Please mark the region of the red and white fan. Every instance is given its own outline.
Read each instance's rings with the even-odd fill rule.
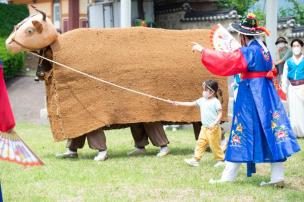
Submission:
[[[218,25],[213,26],[211,32],[210,39],[211,37],[211,43],[214,49],[218,51],[225,52],[231,52],[240,48],[241,46],[239,42],[230,34],[228,30],[224,28],[221,24],[216,24]]]
[[[16,133],[16,132],[13,131],[9,133],[0,132],[0,160],[4,160],[7,161],[12,162],[26,166],[38,166],[43,165],[43,163],[30,149]]]

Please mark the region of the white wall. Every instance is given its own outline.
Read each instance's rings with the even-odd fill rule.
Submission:
[[[145,0],[143,4],[145,17],[145,20],[154,22],[154,7],[153,0]],[[116,0],[113,3],[113,13],[114,23],[114,27],[120,27],[120,13],[121,15],[120,8],[120,1]],[[93,21],[90,22],[90,18],[93,16],[90,16],[89,21],[90,27],[103,27],[103,14],[102,6],[98,7],[99,8],[95,8],[94,7],[93,12],[95,12],[95,15],[100,16],[98,20],[98,21],[101,20],[102,22],[96,22],[92,23]],[[137,4],[137,0],[132,0],[131,5],[131,18],[132,26],[134,23],[136,18],[138,18],[138,11]]]

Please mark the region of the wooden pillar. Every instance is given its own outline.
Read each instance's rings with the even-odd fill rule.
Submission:
[[[70,30],[74,29],[79,28],[79,0],[69,0],[69,5],[68,3],[69,9],[68,9],[69,11],[69,15],[68,13],[69,18],[68,25],[68,30]]]
[[[123,28],[127,27],[131,27],[131,0],[121,0],[120,3],[120,9],[121,13],[120,16],[120,20],[121,26],[119,26]]]

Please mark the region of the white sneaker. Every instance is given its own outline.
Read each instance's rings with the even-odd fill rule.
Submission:
[[[194,167],[198,167],[199,165],[199,161],[193,158],[189,159],[185,159],[184,161],[189,165]]]
[[[140,148],[134,147],[136,148],[132,151],[127,153],[128,156],[135,156],[145,154],[146,152],[145,148]]]
[[[223,166],[225,166],[225,162],[223,161],[217,161],[217,162],[214,166],[215,168]]]
[[[278,188],[284,188],[285,185],[284,180],[280,180],[282,181],[274,182],[264,182],[264,181],[260,183],[260,186],[263,187],[268,186],[272,186]]]
[[[98,152],[98,154],[94,157],[94,161],[104,161],[108,158],[106,149],[105,151],[102,151]]]
[[[77,152],[69,150],[68,149],[65,153],[57,154],[56,155],[57,158],[78,158],[78,156]]]
[[[155,156],[159,157],[163,157],[169,154],[170,151],[168,147],[167,146],[165,147],[161,147],[159,153]]]

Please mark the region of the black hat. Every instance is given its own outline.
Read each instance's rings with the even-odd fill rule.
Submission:
[[[300,39],[296,38],[297,39],[293,39],[291,42],[291,48],[293,44],[293,43],[297,41],[299,44],[300,42],[300,44],[303,48],[304,42]]]
[[[255,15],[253,13],[249,13],[245,18],[244,17],[240,23],[232,23],[231,26],[234,30],[244,35],[257,35],[266,34],[267,36],[269,35],[269,31],[264,27],[260,27],[258,26],[258,22]]]
[[[278,37],[275,43],[276,46],[278,43],[283,43],[288,44],[287,40],[283,37]]]

